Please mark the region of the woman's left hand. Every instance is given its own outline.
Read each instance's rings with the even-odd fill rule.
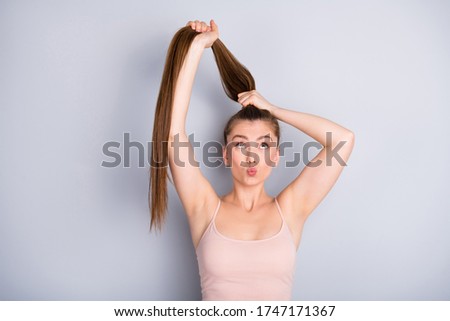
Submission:
[[[251,105],[261,109],[265,109],[271,112],[275,109],[275,106],[270,103],[262,96],[255,90],[244,92],[238,94],[238,102],[244,107]]]

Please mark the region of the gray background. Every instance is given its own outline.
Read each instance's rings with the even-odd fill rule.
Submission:
[[[259,92],[275,105],[322,116],[355,131],[357,141],[351,158],[336,185],[307,221],[298,253],[293,300],[450,300],[450,250],[448,181],[450,156],[448,144],[450,48],[448,40],[450,5],[448,1],[72,1],[29,1],[0,1],[0,162],[0,300],[201,300],[197,262],[183,210],[173,186],[169,187],[169,216],[162,234],[150,233],[147,200],[149,166],[139,167],[137,147],[131,148],[130,167],[102,168],[102,162],[114,160],[102,153],[102,145],[113,140],[121,145],[113,150],[125,156],[124,133],[129,133],[131,140],[145,144],[151,140],[153,117],[166,51],[173,34],[189,20],[214,18],[220,27],[220,39],[253,72]],[[225,120],[241,107],[225,97],[211,51],[207,50],[200,62],[186,127],[202,145],[209,140],[220,141]],[[274,196],[304,167],[284,168],[281,161],[267,183],[267,191]],[[227,193],[233,184],[227,168],[202,168],[219,194]],[[282,124],[282,140],[295,142],[283,159],[287,160],[312,139],[287,124]],[[197,159],[201,159],[202,149],[197,149]]]

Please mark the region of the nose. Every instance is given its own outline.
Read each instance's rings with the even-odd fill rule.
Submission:
[[[256,159],[255,159],[257,156],[254,151],[252,153],[249,149],[247,150],[246,161],[249,167],[252,167],[256,165]]]

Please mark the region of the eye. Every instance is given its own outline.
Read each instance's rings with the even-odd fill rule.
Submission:
[[[269,146],[267,143],[264,142],[260,144],[260,148],[262,149],[266,149],[270,147]]]
[[[243,142],[237,142],[236,144],[235,142],[235,147],[240,148],[245,148],[245,143]]]

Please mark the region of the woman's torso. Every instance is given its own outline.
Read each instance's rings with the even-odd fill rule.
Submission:
[[[203,300],[290,300],[296,253],[297,248],[286,220],[276,199],[272,199],[250,213],[245,213],[237,207],[218,198],[217,203],[209,218],[208,224],[197,243],[196,250],[201,280]]]

